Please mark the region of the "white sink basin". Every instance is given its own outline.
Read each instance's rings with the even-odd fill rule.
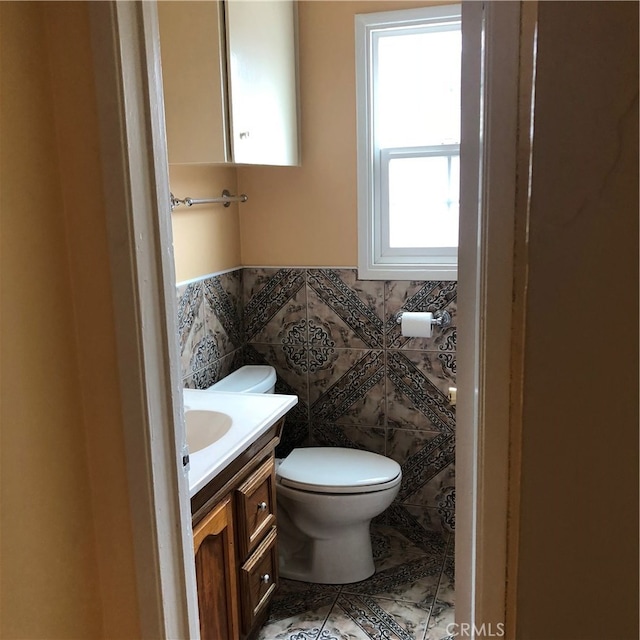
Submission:
[[[186,410],[185,415],[186,437],[190,453],[194,453],[201,450],[217,441],[227,433],[231,427],[232,421],[231,417],[224,413],[218,411],[204,410]]]
[[[186,437],[188,444],[190,460],[188,479],[190,496],[192,497],[285,414],[298,402],[297,397],[292,395],[239,393],[185,389],[183,393],[185,413]]]

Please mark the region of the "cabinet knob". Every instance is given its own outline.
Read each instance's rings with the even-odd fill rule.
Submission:
[[[258,504],[258,509],[259,511],[263,511],[267,510],[268,506],[266,502],[262,502]]]
[[[269,574],[265,574],[261,576],[260,581],[265,584],[268,584],[271,580],[271,578]]]

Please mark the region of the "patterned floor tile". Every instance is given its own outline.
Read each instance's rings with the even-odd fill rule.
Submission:
[[[433,640],[442,640],[446,635],[446,626],[453,621],[454,592],[453,571],[453,555],[445,556],[446,542],[433,546],[434,552],[424,550],[428,545],[415,544],[410,535],[385,525],[372,525],[372,543],[377,573],[366,581],[348,585],[319,585],[283,579],[275,596],[269,621],[260,634],[259,640],[424,640],[425,635]]]
[[[257,636],[257,640],[319,640],[325,636],[320,636],[320,632],[332,608],[332,604],[330,605],[306,611],[302,613],[284,619],[268,621]]]
[[[395,502],[387,511],[388,524],[395,529],[400,532],[416,547],[423,551],[424,553],[434,557],[443,557],[446,550],[449,534],[438,529],[430,529],[424,526],[424,521],[409,511],[407,506]]]
[[[402,504],[402,508],[415,519],[420,526],[427,531],[437,533],[445,540],[449,537],[453,537],[453,532],[455,528],[455,509],[441,509],[434,507],[425,507],[417,505]],[[449,547],[447,547],[447,553],[449,553]]]
[[[288,619],[294,616],[304,616],[309,611],[314,611],[333,605],[340,589],[340,586],[308,583],[281,578],[277,591],[272,602],[270,613],[269,622],[273,622],[277,620]]]
[[[384,525],[376,525],[371,528],[372,547],[377,574],[378,573],[391,569],[399,567],[415,559],[420,559],[425,557],[425,552],[413,544],[410,540],[397,530],[392,527]]]
[[[380,638],[387,640],[422,640],[427,625],[428,613],[407,603],[385,600],[364,595],[341,594],[338,598],[335,606],[325,624],[324,630],[340,639],[347,638],[374,640]]]
[[[455,627],[453,626],[455,622],[455,614],[454,607],[442,606],[437,602],[434,606],[434,612],[429,619],[428,628],[424,640],[453,640],[454,636]]]

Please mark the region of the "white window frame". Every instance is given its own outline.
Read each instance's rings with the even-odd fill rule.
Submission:
[[[422,26],[430,30],[461,22],[461,4],[355,15],[356,43],[356,80],[358,159],[358,260],[359,278],[367,279],[457,280],[457,247],[390,248],[389,244],[388,177],[388,164],[391,159],[399,157],[423,157],[429,155],[459,155],[459,145],[437,145],[426,147],[411,147],[376,150],[374,145],[372,104],[375,91],[374,80],[376,72],[374,64],[377,39],[381,33],[397,32],[404,28]]]

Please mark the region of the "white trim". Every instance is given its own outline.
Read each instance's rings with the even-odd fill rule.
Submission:
[[[461,150],[461,204],[458,315],[462,319],[458,328],[458,389],[456,463],[456,620],[477,627],[483,624],[504,624],[506,619],[507,521],[508,510],[512,295],[513,291],[513,251],[515,212],[520,2],[463,2],[463,124]]]
[[[122,404],[141,631],[141,638],[199,638],[197,600],[187,476],[177,453],[185,442],[177,340],[176,313],[166,148],[155,3],[101,2],[89,4],[99,114],[106,203]]]
[[[176,283],[176,287],[184,286],[222,275],[246,268],[240,265],[236,267],[230,268],[196,277]]]
[[[357,270],[357,266],[342,266],[320,265],[303,266],[299,265],[244,265],[242,269],[333,269],[338,270],[342,269],[347,270]]]

